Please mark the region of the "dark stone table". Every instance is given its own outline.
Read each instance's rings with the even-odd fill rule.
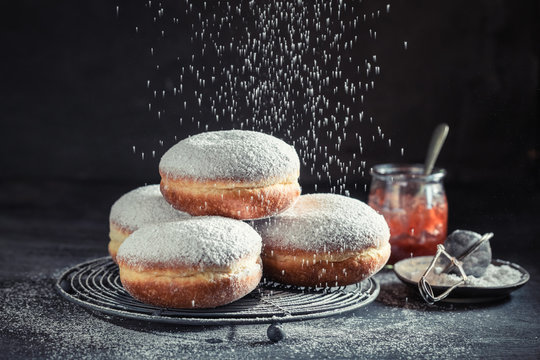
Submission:
[[[267,325],[252,325],[201,327],[162,325],[122,319],[90,312],[61,298],[54,290],[54,281],[64,269],[86,260],[106,255],[109,207],[115,199],[136,185],[96,183],[45,183],[3,182],[0,200],[0,358],[92,358],[320,358],[540,358],[540,306],[539,267],[537,262],[540,219],[538,207],[539,193],[518,189],[501,191],[500,187],[447,187],[450,203],[450,229],[461,227],[479,231],[493,231],[496,235],[492,242],[494,256],[520,264],[531,273],[531,281],[504,300],[482,304],[429,306],[421,301],[416,292],[400,282],[389,269],[375,275],[381,285],[381,293],[375,302],[350,313],[328,318],[283,324],[288,338],[273,345],[266,336]]]

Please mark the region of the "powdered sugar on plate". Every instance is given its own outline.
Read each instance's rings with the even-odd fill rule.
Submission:
[[[206,216],[202,217],[193,217],[183,221],[151,225],[141,228],[133,233],[123,242],[118,251],[117,259],[137,269],[143,269],[148,266],[159,265],[169,266],[174,264],[208,266],[230,266],[236,261],[246,256],[260,253],[261,247],[261,238],[255,230],[244,222],[228,218],[213,216]]]
[[[480,277],[468,276],[464,286],[483,287],[497,287],[508,286],[517,283],[521,280],[522,276],[521,272],[507,265],[501,265],[499,266],[490,264],[487,268],[485,273]],[[459,275],[453,274],[439,273],[428,277],[428,281],[433,285],[446,286],[451,286],[462,279]],[[419,278],[422,274],[417,277]]]
[[[375,246],[379,247],[382,242],[387,242],[390,236],[389,229],[384,218],[366,204],[356,199],[334,194],[310,194],[302,195],[293,207],[273,218],[254,222],[256,228],[260,232],[265,243],[275,247],[290,248],[311,251],[342,251],[362,249]]]
[[[505,287],[517,284],[523,279],[523,273],[517,269],[505,264],[495,264],[491,263],[487,268],[484,274],[479,277],[468,275],[464,287]],[[425,271],[430,261],[430,257],[419,257],[401,261],[395,265],[396,272],[407,279],[414,282],[418,282]],[[442,267],[436,265],[426,278],[430,285],[435,286],[451,286],[462,280],[461,276],[456,274],[440,273]]]
[[[294,148],[278,138],[255,131],[233,130],[226,131],[206,132],[182,140],[167,151],[160,160],[159,168],[161,173],[171,177],[185,177],[197,180],[232,180],[248,182],[269,179],[277,180],[285,179],[291,175],[299,173],[299,158]]]
[[[189,214],[175,209],[164,199],[160,191],[159,185],[149,185],[140,187],[125,194],[116,201],[111,208],[110,217],[110,221],[131,231],[134,231],[145,225],[182,220],[191,217]]]

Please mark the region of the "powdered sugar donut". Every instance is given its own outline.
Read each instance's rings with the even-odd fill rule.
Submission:
[[[331,286],[346,285],[358,282],[372,275],[381,269],[390,256],[389,229],[383,217],[364,203],[358,200],[335,194],[312,194],[301,196],[293,207],[273,218],[253,222],[263,240],[263,250],[262,254],[265,276],[278,282],[301,286]]]
[[[166,200],[176,208],[194,215],[219,215],[239,219],[252,219],[266,217],[279,213],[294,203],[300,194],[300,187],[297,180],[299,176],[299,159],[293,147],[272,136],[252,131],[230,130],[203,133],[184,139],[168,150],[161,159],[159,166],[161,177],[161,191]]]
[[[158,185],[149,185],[140,187],[125,194],[116,201],[111,208],[109,220],[110,228],[108,250],[114,261],[119,247],[128,236],[136,230],[145,225],[164,222],[176,221],[189,218],[189,214],[174,209],[170,204],[166,202],[161,193]]]
[[[261,238],[255,230],[244,222],[227,218],[206,216],[191,218],[183,221],[152,225],[141,228],[128,237],[120,247],[117,256],[120,273],[120,279],[125,289],[134,297],[143,302],[163,307],[180,308],[203,308],[220,306],[241,298],[257,287],[262,275],[262,266],[260,257],[261,245]]]

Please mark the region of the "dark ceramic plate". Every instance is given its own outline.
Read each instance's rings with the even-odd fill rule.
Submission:
[[[507,265],[521,273],[521,277],[519,281],[508,285],[489,287],[467,286],[462,285],[454,289],[447,298],[441,301],[459,303],[474,303],[492,301],[498,300],[507,297],[513,291],[517,290],[529,280],[530,276],[525,269],[518,265],[504,260],[494,259],[491,263],[496,266]],[[413,277],[408,269],[423,269],[422,272],[427,269],[433,258],[432,256],[422,256],[401,260],[394,265],[394,270],[398,278],[405,283],[417,289],[418,284]],[[431,284],[434,293],[438,295],[447,290],[450,286],[444,286]]]

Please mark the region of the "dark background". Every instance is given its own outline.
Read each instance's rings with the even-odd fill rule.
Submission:
[[[149,155],[151,149],[171,131],[180,138],[200,131],[187,121],[182,127],[172,119],[159,121],[146,109],[152,93],[146,87],[146,79],[163,83],[180,72],[166,68],[177,56],[193,52],[188,25],[168,29],[166,39],[161,39],[152,24],[153,11],[144,6],[145,2],[99,1],[85,2],[61,1],[50,3],[31,1],[16,1],[5,10],[1,36],[2,50],[2,127],[0,142],[1,180],[106,180],[143,182],[157,180],[157,159],[152,160]],[[539,124],[538,120],[539,6],[537,1],[478,1],[472,2],[391,1],[391,12],[375,21],[373,27],[378,33],[378,39],[372,47],[382,68],[375,91],[366,96],[366,109],[394,142],[392,151],[367,144],[365,158],[371,163],[393,160],[422,161],[429,136],[435,124],[446,121],[452,128],[439,164],[449,169],[450,181],[518,181],[523,183],[538,181]],[[384,4],[366,0],[360,8],[369,14],[373,9],[384,9]],[[190,20],[174,2],[163,2],[187,24]],[[133,145],[147,152],[146,161],[132,151]],[[160,47],[159,55],[151,57],[149,46]],[[402,146],[406,154],[400,159],[396,154]],[[156,63],[166,70],[156,73]],[[403,50],[403,41],[408,41],[408,51]],[[135,26],[148,30],[135,33]],[[366,139],[374,130],[366,129]],[[117,18],[116,5],[121,9]]]
[[[4,207],[13,217],[28,216],[28,210],[21,211],[25,204],[40,204],[40,216],[69,203],[76,215],[78,206],[92,206],[88,203],[77,203],[62,187],[80,183],[86,186],[116,185],[120,188],[101,192],[100,202],[93,205],[103,220],[104,233],[110,204],[125,191],[142,184],[159,182],[157,165],[161,154],[173,141],[201,131],[189,121],[179,125],[176,118],[183,113],[173,99],[157,105],[166,112],[160,120],[147,107],[153,92],[145,86],[148,79],[158,88],[166,88],[179,73],[176,57],[188,58],[197,45],[190,41],[192,15],[185,15],[183,2],[162,2],[168,14],[174,14],[180,18],[180,26],[167,28],[167,35],[163,38],[153,20],[155,9],[149,9],[143,1],[73,1],[41,2],[27,1],[12,2],[3,12],[2,31],[1,80],[0,182],[5,184]],[[378,32],[377,41],[358,45],[355,51],[376,54],[382,70],[374,90],[367,95],[363,109],[377,120],[372,124],[365,122],[355,130],[369,140],[380,126],[393,143],[391,149],[381,142],[367,143],[362,158],[368,167],[381,162],[422,162],[432,129],[441,121],[450,124],[450,133],[438,164],[448,170],[446,183],[450,206],[450,227],[467,226],[478,231],[489,231],[489,221],[509,221],[523,213],[534,218],[538,213],[536,201],[540,195],[540,126],[538,117],[539,81],[539,1],[391,1],[391,13],[385,14],[385,4],[366,0],[357,7],[368,14],[379,9],[384,15],[357,31],[362,35],[371,27]],[[364,184],[369,184],[369,175],[347,177],[353,195],[365,200]],[[313,192],[315,180],[303,168],[301,182],[304,192]],[[498,214],[483,219],[484,208],[498,208]],[[188,109],[185,113],[205,122],[204,114]],[[354,146],[346,143],[342,151],[345,155]],[[328,185],[319,184],[318,191],[328,191]],[[149,47],[158,48],[157,55],[150,55]],[[352,189],[352,182],[359,182],[358,191]],[[164,148],[157,145],[164,138]],[[523,246],[537,246],[530,241]],[[149,156],[156,149],[156,158]],[[193,90],[186,85],[185,93]]]

